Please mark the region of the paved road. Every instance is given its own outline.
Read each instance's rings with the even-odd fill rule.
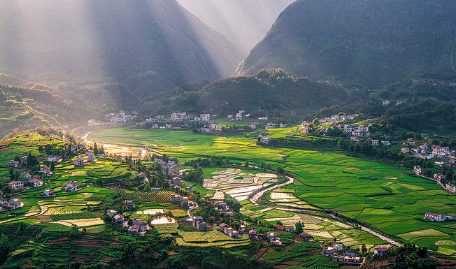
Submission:
[[[256,192],[256,194],[254,191],[254,195],[250,197],[250,201],[254,204],[256,205],[260,205],[258,201],[266,192],[279,188],[289,185],[294,183],[294,178],[287,176],[288,180],[287,182],[281,184],[275,185],[270,186],[266,188]],[[382,235],[366,227],[360,225],[361,230],[362,230],[371,234],[391,244],[399,247],[403,245],[398,242],[397,242],[392,239]],[[301,213],[314,212],[316,211],[324,213],[323,211],[317,210],[299,209],[289,208],[271,207],[266,205],[262,205],[260,206],[265,206],[270,208],[284,211],[299,212]],[[334,217],[336,216],[331,216]]]
[[[258,205],[258,200],[268,191],[285,186],[289,185],[294,183],[294,178],[290,177],[287,176],[288,181],[284,183],[276,185],[271,185],[273,186],[268,187],[257,192],[253,192],[255,193],[250,199],[250,200],[253,204]]]

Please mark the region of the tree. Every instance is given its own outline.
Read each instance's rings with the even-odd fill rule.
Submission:
[[[55,170],[55,163],[53,162],[51,162],[50,166],[50,170],[53,171]]]
[[[95,155],[99,154],[99,149],[98,151],[97,143],[95,143],[93,149]]]
[[[15,95],[15,99],[20,102],[24,101],[23,100],[21,95],[18,91]]]
[[[9,239],[6,235],[2,234],[0,237],[0,264],[2,264],[4,260],[5,261],[12,249],[12,247],[9,241]]]
[[[285,171],[283,167],[279,167],[278,169],[277,167],[277,172],[280,176],[281,175],[285,174]]]
[[[303,232],[303,226],[301,222],[297,222],[299,223],[296,223],[296,230],[295,228],[296,233],[300,234],[301,233]]]

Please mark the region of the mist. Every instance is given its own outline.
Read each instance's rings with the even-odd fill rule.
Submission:
[[[278,16],[287,6],[296,0],[258,0],[254,1],[250,0],[178,0],[179,3],[210,26],[219,30],[229,38],[242,49],[247,54],[257,43],[261,41],[271,27]]]

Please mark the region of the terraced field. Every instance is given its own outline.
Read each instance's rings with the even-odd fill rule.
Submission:
[[[242,170],[227,168],[229,169],[212,172],[212,178],[208,178],[204,179],[203,187],[210,190],[216,190],[212,199],[220,200],[224,199],[224,194],[228,194],[239,201],[246,200],[251,193],[256,190],[274,183],[278,181],[277,175],[264,173],[252,174],[240,172]]]
[[[270,148],[258,146],[255,138],[237,137],[222,137],[197,135],[184,131],[177,132],[163,131],[135,130],[134,138],[126,129],[109,130],[109,138],[123,144],[131,142],[136,145],[155,144],[157,150],[179,158],[188,159],[213,155],[231,157],[257,165],[262,162],[273,167],[284,166],[286,171],[292,173],[296,180],[294,184],[270,194],[270,203],[304,208],[309,207],[324,210],[330,210],[365,223],[388,234],[400,236],[409,233],[432,230],[440,232],[442,234],[429,234],[424,237],[412,237],[415,244],[431,247],[443,240],[456,241],[456,233],[452,227],[456,226],[455,222],[439,223],[423,220],[424,212],[428,211],[456,216],[456,196],[448,194],[433,182],[414,176],[411,172],[369,160],[350,157],[337,152],[326,150],[302,150],[282,148]],[[245,211],[254,217],[265,218],[273,218],[265,215],[273,213],[267,211],[260,213],[261,209],[246,208]],[[284,137],[293,130],[273,129],[273,137]],[[94,133],[94,138],[103,139],[107,132]],[[297,199],[292,198],[279,193],[292,193]],[[445,246],[445,253],[449,253],[448,249],[455,247]],[[205,185],[210,189],[216,186]]]

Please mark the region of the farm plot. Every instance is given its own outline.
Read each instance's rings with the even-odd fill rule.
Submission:
[[[92,226],[101,225],[105,224],[103,220],[100,218],[93,218],[89,219],[83,219],[63,220],[57,221],[51,223],[59,224],[71,227],[74,225],[78,226],[79,227],[87,227]]]
[[[148,209],[141,211],[137,211],[136,214],[143,215],[154,215],[160,213],[165,213],[165,210],[163,209]]]
[[[212,230],[207,232],[185,232],[178,229],[178,235],[182,237],[176,239],[177,244],[185,246],[208,247],[221,247],[226,248],[244,246],[249,245],[250,241],[247,235],[243,234],[241,239],[233,239],[226,235],[216,230]]]
[[[296,214],[290,217],[285,217],[265,218],[266,221],[275,223],[279,221],[285,225],[295,226],[298,223],[303,224],[303,230],[313,237],[323,241],[331,242],[335,240],[343,243],[348,246],[360,247],[364,244],[370,249],[376,247],[389,245],[384,241],[379,239],[370,234],[355,228],[342,222],[321,217],[312,215],[300,214]]]
[[[403,238],[407,240],[412,242],[419,239],[426,238],[442,238],[450,237],[449,235],[433,229],[427,229],[425,230],[421,230],[407,233],[403,234],[399,234],[398,236]]]
[[[89,212],[80,212],[82,213],[64,214],[54,214],[50,215],[50,218],[54,221],[67,220],[86,219],[96,218],[96,217],[93,213]]]
[[[171,194],[175,194],[174,192],[170,191],[160,191],[156,192],[144,193],[120,190],[118,193],[122,198],[127,199],[133,200],[140,201],[144,203],[154,202],[159,203],[170,203],[171,201],[171,197],[170,199]]]
[[[250,194],[256,190],[268,185],[273,182],[277,182],[277,175],[264,173],[254,174],[244,173],[237,169],[229,169],[220,171],[212,172],[212,178],[204,179],[203,187],[207,189],[216,191],[212,199],[223,199],[221,192],[228,194],[239,201],[243,201],[247,199]]]

